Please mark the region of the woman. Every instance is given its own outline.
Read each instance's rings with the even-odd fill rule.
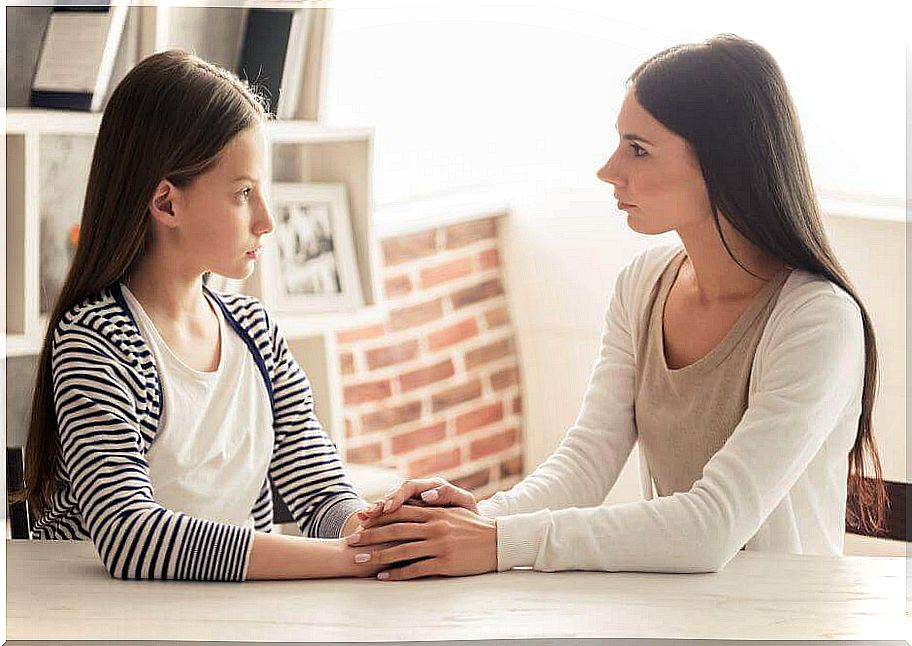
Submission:
[[[870,420],[876,385],[876,345],[870,318],[825,238],[805,157],[798,120],[781,72],[769,53],[753,42],[722,34],[699,44],[674,47],[648,59],[633,72],[617,122],[621,142],[597,176],[611,185],[631,229],[648,235],[675,230],[684,244],[648,249],[620,272],[607,314],[600,357],[594,368],[579,417],[553,455],[514,488],[477,504],[471,494],[438,480],[410,481],[362,514],[365,530],[349,538],[353,546],[374,546],[382,540],[406,543],[356,558],[389,567],[377,576],[391,581],[435,574],[471,574],[528,565],[546,571],[573,569],[617,571],[702,572],[720,570],[740,549],[813,554],[841,554],[846,521],[869,530],[880,525],[886,498]],[[610,506],[602,504],[637,440],[650,482],[647,500]],[[458,505],[461,509],[424,508],[402,503],[418,495],[429,505]],[[865,452],[874,468],[875,479],[865,479]],[[389,568],[392,562],[421,558],[408,566]]]
[[[231,73],[175,49],[150,56],[133,68],[113,92],[102,118],[89,177],[77,253],[52,313],[40,358],[26,456],[26,496],[38,519],[32,537],[47,539],[90,539],[113,577],[223,580],[373,575],[379,568],[373,564],[358,565],[342,539],[359,523],[354,513],[368,506],[348,484],[335,448],[315,417],[310,385],[264,306],[252,297],[216,293],[204,286],[203,275],[211,271],[236,280],[251,275],[264,236],[275,226],[266,204],[266,113],[259,97]],[[283,498],[306,538],[272,535],[272,484]]]

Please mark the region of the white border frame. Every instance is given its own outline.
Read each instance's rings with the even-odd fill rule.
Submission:
[[[270,236],[262,250],[261,292],[275,311],[291,313],[317,313],[354,311],[364,303],[353,238],[349,202],[346,188],[343,183],[298,183],[276,182],[271,185],[269,199],[270,207],[275,214],[281,204],[289,202],[316,202],[329,204],[332,227],[334,256],[341,289],[340,294],[317,294],[302,296],[290,296],[283,291],[276,236]]]

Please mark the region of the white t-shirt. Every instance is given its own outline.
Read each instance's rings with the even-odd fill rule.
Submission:
[[[189,367],[172,352],[139,302],[127,287],[123,285],[123,293],[141,333],[151,350],[157,365],[162,387],[163,409],[159,429],[147,455],[155,499],[166,508],[213,521],[253,527],[252,510],[264,483],[273,450],[272,410],[267,390],[250,351],[240,337],[228,324],[220,307],[205,295],[218,317],[221,342],[221,354],[217,371],[203,372]]]

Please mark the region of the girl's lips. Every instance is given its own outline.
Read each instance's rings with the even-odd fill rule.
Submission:
[[[258,256],[261,248],[256,248],[256,249],[246,252],[247,257],[252,259],[256,259]]]

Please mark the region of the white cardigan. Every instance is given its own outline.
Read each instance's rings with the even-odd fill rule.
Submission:
[[[600,356],[596,361],[579,416],[556,451],[531,474],[511,489],[478,504],[480,513],[497,519],[498,570],[528,565],[542,571],[581,570],[666,572],[717,572],[741,549],[808,554],[842,555],[844,536],[848,454],[855,439],[861,407],[865,354],[861,311],[853,299],[835,284],[803,270],[794,270],[784,284],[757,347],[749,384],[748,408],[727,442],[709,461],[690,491],[652,499],[652,480],[644,460],[639,461],[644,500],[614,505],[603,504],[638,438],[634,419],[635,350],[647,300],[661,273],[681,244],[657,246],[639,254],[618,276],[606,317]]]

